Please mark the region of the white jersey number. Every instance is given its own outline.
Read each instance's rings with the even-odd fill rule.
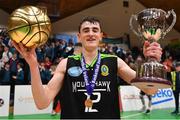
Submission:
[[[92,94],[95,96],[97,96],[97,99],[93,100],[92,99],[93,105],[95,105],[94,104],[99,102],[101,98],[101,93],[99,92],[93,92]],[[85,107],[85,112],[98,112],[98,110],[94,108],[95,109],[91,108],[94,106],[91,107]],[[88,100],[90,97],[86,92],[85,94],[87,97]]]

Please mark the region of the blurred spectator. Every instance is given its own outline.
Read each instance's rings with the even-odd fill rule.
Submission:
[[[144,58],[140,55],[138,55],[135,61],[135,64],[139,64],[138,65],[143,63],[144,62]]]
[[[116,55],[122,59],[123,60],[125,60],[125,53],[123,49],[119,47],[116,51]]]
[[[16,76],[13,76],[14,80],[15,80],[15,84],[18,85],[24,85],[25,84],[24,77],[24,73],[23,68],[22,70],[23,64],[22,63],[18,63],[17,66],[18,69],[17,72]]]
[[[64,52],[66,48],[67,44],[65,40],[57,40],[55,43],[55,50],[54,48],[55,52],[55,59],[61,57],[63,57]]]
[[[63,54],[64,59],[65,58],[71,55],[73,55],[74,50],[73,43],[69,43],[65,50]]]
[[[134,63],[134,60],[131,54],[132,53],[128,53],[127,55],[126,53],[125,62],[129,65],[130,63]]]
[[[63,53],[63,47],[62,47],[62,44],[60,44],[60,41],[58,40],[55,41],[55,46],[54,46],[54,56],[56,57],[54,59],[55,59],[61,56],[62,53]],[[61,42],[62,43],[62,42]]]
[[[40,60],[40,62],[44,60],[44,52],[42,48],[42,45],[40,48],[39,46],[36,50],[37,58],[39,62]]]
[[[171,113],[173,114],[177,114],[175,115],[179,114],[179,101],[180,87],[180,62],[177,62],[177,60],[174,64],[174,68],[173,66],[174,70],[171,72],[171,76],[170,80],[171,80],[173,85],[172,88],[175,100],[175,110]]]
[[[105,54],[107,54],[111,53],[110,50],[110,46],[107,44],[106,43],[104,47],[103,47],[101,52]]]
[[[5,67],[1,69],[0,72],[1,79],[0,80],[0,85],[10,85],[10,65],[7,61],[4,66]]]
[[[144,63],[144,58],[140,55],[138,55],[133,65],[130,65],[131,68],[136,71],[139,70],[140,65]]]
[[[17,53],[15,52],[12,57],[11,59],[10,57],[9,64],[10,62],[10,66],[11,78],[13,77],[11,76],[16,76],[17,72],[17,65],[19,62],[19,60],[17,58]]]
[[[18,53],[14,46],[13,46],[11,41],[10,40],[8,47],[9,45],[9,50],[13,55],[15,52]]]
[[[11,57],[12,57],[12,53],[9,51],[9,47],[8,46],[4,46],[4,50],[2,54],[2,58],[0,60],[0,68],[2,68],[6,62],[8,62]]]
[[[74,54],[73,52],[74,55],[79,54],[81,54],[82,46],[82,44],[80,43],[76,43],[74,47]]]
[[[50,57],[45,57],[44,64],[45,68],[50,69],[50,68],[52,64],[52,63],[49,58]]]
[[[4,50],[4,46],[0,43],[0,58],[1,60],[2,56]]]
[[[8,62],[11,57],[12,59],[12,53],[10,51],[8,46],[4,46],[4,51],[2,55],[2,58],[4,62]]]
[[[131,52],[133,59],[136,59],[138,55],[142,55],[143,57],[142,50],[143,49],[136,47],[134,47],[130,50],[133,52]]]
[[[46,84],[46,77],[45,70],[45,66],[44,62],[40,62],[39,65],[40,76],[43,84]]]
[[[55,48],[54,43],[49,44],[51,45],[45,45],[45,57],[47,57],[52,61],[53,61],[55,56],[54,55],[54,46]]]
[[[47,84],[50,80],[52,78],[53,72],[51,68],[45,68],[45,73],[46,77],[45,81],[46,80],[44,84]]]
[[[169,55],[168,58],[167,57],[163,63],[164,66],[165,64],[166,70],[167,72],[171,72],[172,70],[173,59],[171,55]]]
[[[52,77],[52,73],[51,66],[47,67],[45,67],[45,63],[43,62],[41,62],[39,67],[40,71],[40,73],[41,79],[43,84],[47,84],[51,78]]]

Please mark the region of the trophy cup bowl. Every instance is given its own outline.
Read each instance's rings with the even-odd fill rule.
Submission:
[[[166,34],[172,29],[175,24],[176,20],[176,15],[174,11],[173,10],[169,11],[166,13],[164,10],[155,8],[148,8],[150,9],[145,9],[137,14],[136,15],[132,15],[130,19],[130,29],[139,37],[144,41],[146,40],[150,42],[150,43],[154,42],[158,42],[161,38],[162,40]],[[137,87],[154,88],[161,89],[166,88],[170,88],[171,86],[171,82],[166,79],[167,75],[164,65],[158,62],[155,58],[151,57],[146,58],[146,62],[138,65],[136,73],[136,78],[131,81],[131,84],[137,86]],[[168,25],[167,20],[170,16],[172,13],[173,19],[171,25]],[[136,30],[133,23],[133,22],[134,21],[136,21]]]

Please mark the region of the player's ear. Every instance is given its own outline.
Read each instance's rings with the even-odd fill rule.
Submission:
[[[101,32],[100,35],[101,39],[100,40],[101,42],[104,36],[103,32]]]
[[[78,41],[81,42],[81,37],[80,33],[77,33]]]

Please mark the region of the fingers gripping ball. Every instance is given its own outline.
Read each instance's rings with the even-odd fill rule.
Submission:
[[[8,33],[11,39],[12,40],[18,43],[23,43],[26,47],[30,47],[34,45],[35,45],[39,46],[43,44],[47,41],[51,31],[51,24],[50,20],[47,15],[45,9],[41,9],[37,7],[31,6],[25,6],[15,10],[10,16],[8,23]]]

